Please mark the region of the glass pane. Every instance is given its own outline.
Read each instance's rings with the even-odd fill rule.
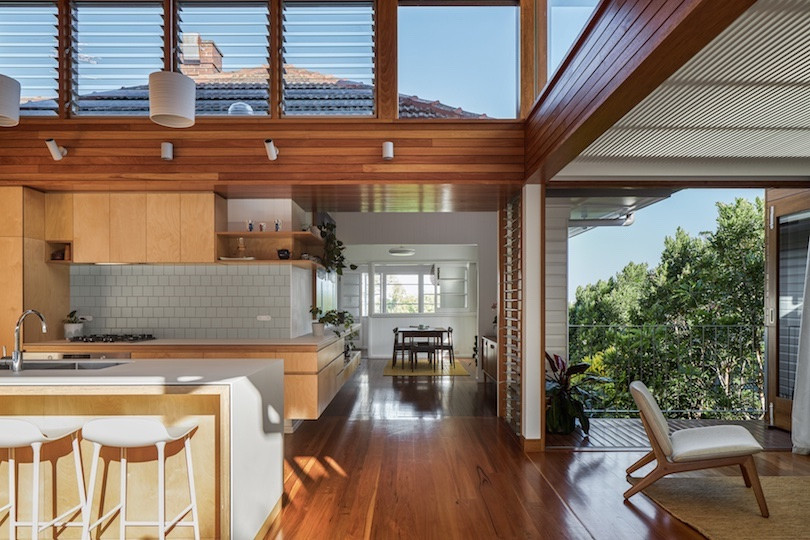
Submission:
[[[810,211],[799,214],[779,218],[778,236],[779,262],[778,294],[779,300],[778,343],[778,396],[792,400],[793,395],[797,358],[805,275],[810,237]]]
[[[398,15],[398,55],[399,117],[406,118],[516,118],[518,107],[518,39],[518,8],[513,6],[414,6],[399,6]]]
[[[148,77],[151,72],[163,70],[163,6],[162,2],[134,3],[112,3],[80,2],[75,5],[73,42],[74,88],[74,106],[76,113],[94,115],[147,115],[149,111]]]
[[[225,6],[223,2],[181,2],[179,8],[179,70],[197,82],[196,111],[197,115],[265,115],[269,113],[269,11],[267,1],[257,2],[232,2]]]
[[[385,277],[385,289],[386,313],[419,313],[419,276],[414,274],[407,275],[395,274],[387,274]]]
[[[285,115],[354,115],[371,116],[375,114],[374,98],[375,70],[374,34],[375,30],[373,1],[343,2],[290,2],[284,2],[282,28],[283,47],[282,106]]]
[[[598,0],[548,0],[548,75],[553,74],[562,62],[576,39],[592,15]]]
[[[57,114],[58,107],[57,12],[57,5],[53,2],[28,2],[23,5],[19,2],[0,2],[0,73],[15,79],[21,84],[21,115],[34,116],[49,116]]]
[[[374,273],[374,313],[383,313],[382,296],[382,275],[379,273]]]

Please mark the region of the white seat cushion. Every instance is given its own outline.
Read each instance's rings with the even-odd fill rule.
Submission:
[[[713,426],[685,429],[674,432],[671,436],[673,451],[670,458],[675,462],[683,462],[707,459],[748,455],[764,450],[747,429],[737,425],[719,425]]]

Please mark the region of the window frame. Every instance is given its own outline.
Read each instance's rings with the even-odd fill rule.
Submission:
[[[471,314],[477,313],[477,308],[471,300],[470,287],[471,265],[473,261],[443,261],[435,266],[455,267],[464,268],[464,307],[442,308],[441,303],[442,294],[440,285],[441,277],[434,286],[428,278],[431,272],[425,272],[423,268],[431,266],[431,264],[416,262],[399,264],[390,262],[369,263],[368,271],[369,276],[368,281],[369,289],[367,296],[369,302],[368,317],[388,317],[441,316]],[[388,312],[386,299],[387,293],[387,275],[418,275],[418,311],[413,313],[396,313]],[[425,294],[434,296],[435,311],[424,311]],[[414,272],[402,272],[402,267],[413,266]],[[426,287],[432,287],[433,292],[426,291]],[[386,272],[385,268],[391,268],[392,272]],[[379,288],[375,285],[379,276]],[[379,298],[379,310],[377,304]]]

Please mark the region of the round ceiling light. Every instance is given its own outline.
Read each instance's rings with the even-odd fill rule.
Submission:
[[[13,127],[19,124],[21,87],[19,81],[10,77],[0,74],[0,127]]]
[[[406,248],[401,246],[397,248],[390,248],[388,251],[389,254],[393,256],[403,256],[401,257],[411,256],[415,254],[415,249],[411,248]]]
[[[193,126],[195,122],[196,83],[193,79],[181,73],[170,71],[160,71],[149,74],[149,95],[150,111],[149,116],[152,121],[159,125],[172,128],[185,128]]]

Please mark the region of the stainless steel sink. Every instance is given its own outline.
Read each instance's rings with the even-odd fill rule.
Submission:
[[[119,361],[111,362],[97,361],[57,360],[51,361],[31,360],[25,360],[24,365],[23,372],[33,370],[98,370],[129,363],[125,361]],[[0,369],[9,369],[9,365],[4,362]]]

